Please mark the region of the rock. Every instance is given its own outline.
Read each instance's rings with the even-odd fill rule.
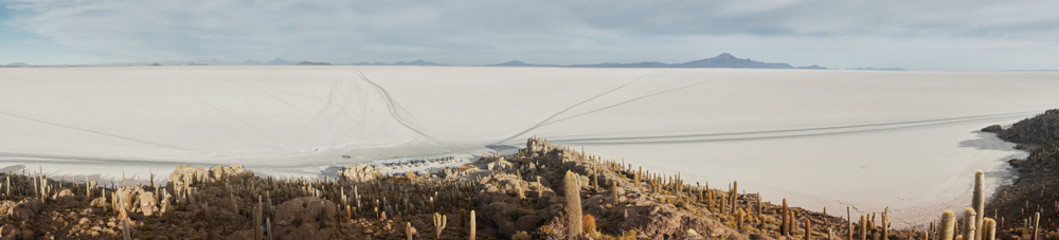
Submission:
[[[142,212],[144,216],[151,216],[155,214],[160,209],[157,205],[157,201],[152,192],[146,192],[139,194],[139,208],[141,212]]]
[[[693,229],[688,229],[686,233],[686,237],[683,239],[688,240],[706,240],[706,238],[701,235],[696,231]]]
[[[68,188],[64,188],[61,190],[51,198],[56,199],[70,197],[74,197],[74,196],[73,192],[69,189]]]
[[[176,184],[184,185],[184,179],[186,178],[192,181],[197,182],[205,180],[208,176],[208,172],[204,168],[196,166],[188,165],[178,165],[174,171],[170,174],[168,178],[169,182]]]
[[[1009,128],[1000,132],[997,136],[1005,141],[1023,144],[1051,145],[1059,145],[1059,109],[1048,110],[1044,113],[1031,118],[1020,121],[1014,124]]]
[[[220,166],[216,166],[212,167],[209,171],[210,175],[214,181],[221,181],[227,178],[244,174],[247,173],[242,165],[231,165],[227,167]]]
[[[8,223],[0,227],[0,240],[27,239],[22,237],[23,231],[15,226],[9,223]]]
[[[337,207],[334,203],[315,197],[300,197],[285,202],[277,206],[273,223],[276,235],[280,239],[329,239],[332,234],[335,230],[336,221]]]
[[[356,164],[348,167],[339,172],[339,176],[353,182],[363,182],[375,180],[380,174],[378,170],[373,167],[369,165],[360,164]]]
[[[1003,131],[1002,127],[999,125],[994,124],[994,125],[989,126],[981,129],[982,132],[994,133],[998,133],[1002,131]]]
[[[17,221],[26,221],[30,220],[39,213],[42,207],[41,202],[35,199],[26,199],[21,201],[11,208],[8,207],[7,216]]]
[[[104,207],[107,202],[107,200],[103,197],[99,197],[94,199],[90,202],[90,206],[97,207]]]

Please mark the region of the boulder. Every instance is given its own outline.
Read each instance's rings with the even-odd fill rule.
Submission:
[[[276,236],[280,239],[329,239],[335,231],[336,222],[337,207],[334,203],[315,197],[300,197],[285,202],[276,207],[275,216],[272,221]]]
[[[242,165],[231,165],[227,167],[221,166],[216,166],[212,167],[209,171],[212,180],[217,181],[221,181],[227,178],[244,174],[247,172]]]
[[[1004,130],[1002,128],[1000,125],[998,125],[995,124],[981,129],[982,132],[995,133],[999,133]]]
[[[150,192],[144,192],[138,195],[139,201],[139,208],[141,212],[142,212],[144,216],[151,216],[155,214],[155,213],[159,211],[159,207],[157,205],[157,201],[154,195],[154,193]]]
[[[205,180],[208,176],[208,172],[204,168],[196,166],[188,165],[178,165],[174,171],[169,175],[168,180],[173,183],[183,185],[186,178],[196,182]]]
[[[68,188],[64,188],[61,190],[52,197],[53,199],[57,199],[70,197],[74,197],[74,196],[73,192],[69,189]]]
[[[340,171],[339,172],[339,176],[350,181],[355,182],[363,182],[375,180],[380,174],[378,170],[372,166],[363,164],[354,164]]]

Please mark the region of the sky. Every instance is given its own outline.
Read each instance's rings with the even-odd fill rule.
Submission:
[[[767,62],[785,62],[797,66],[819,65],[840,69],[864,67],[938,71],[977,71],[1059,69],[1059,6],[1059,1],[858,1],[838,0],[807,1],[785,0],[759,1],[738,0],[726,1],[567,1],[545,0],[523,1],[419,1],[161,0],[141,1],[119,0],[0,0],[0,64],[19,61],[34,64],[97,64],[131,62],[223,60],[237,63],[248,59],[266,61],[276,58],[337,63],[410,61],[418,59],[453,64],[478,65],[516,60],[544,64],[575,64],[653,61],[672,63],[696,60],[726,52],[738,57]]]

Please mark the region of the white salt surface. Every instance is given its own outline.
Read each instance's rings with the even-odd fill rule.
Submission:
[[[489,145],[521,145],[526,138],[534,135],[646,168],[671,174],[679,172],[690,182],[707,182],[719,189],[736,179],[747,192],[761,192],[768,202],[787,197],[794,205],[838,214],[851,205],[857,214],[890,208],[899,226],[927,223],[943,209],[958,209],[970,203],[970,184],[975,170],[984,170],[991,187],[1011,177],[1004,161],[1026,155],[991,135],[976,130],[992,124],[1008,124],[1058,106],[1059,73],[964,73],[707,69],[614,69],[441,67],[224,67],[0,68],[0,167],[7,171],[43,169],[47,175],[71,178],[145,178],[151,170],[161,179],[178,164],[242,164],[259,173],[287,176],[332,175],[336,166],[380,160],[430,158],[452,156],[467,160],[490,150]]]

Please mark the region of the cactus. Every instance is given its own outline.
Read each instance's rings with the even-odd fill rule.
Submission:
[[[413,235],[417,234],[417,232],[415,228],[413,227],[412,226],[410,222],[406,222],[406,235],[408,240],[412,240],[413,239]]]
[[[847,235],[847,239],[852,240],[853,238],[853,234],[854,230],[853,225],[851,218],[851,213],[850,208],[851,207],[847,206],[847,224],[848,230]]]
[[[736,219],[736,230],[740,232],[742,232],[743,228],[744,216],[745,214],[743,210],[741,208],[738,212],[737,210]]]
[[[440,239],[443,230],[446,226],[447,222],[447,216],[445,215],[440,214],[436,211],[434,214],[433,220],[436,230],[436,239]]]
[[[762,198],[760,193],[761,192],[757,193],[757,199],[756,220],[759,221],[763,221],[762,215],[763,209]]]
[[[582,214],[580,194],[580,189],[578,175],[567,170],[564,180],[564,192],[566,203],[564,207],[568,220],[568,234],[572,237],[580,236],[582,233]]]
[[[938,227],[939,233],[938,240],[953,240],[955,235],[955,225],[956,221],[954,212],[950,210],[945,210],[942,215],[940,223],[937,227]]]
[[[517,193],[517,197],[520,199],[525,199],[525,196],[524,189],[522,186],[521,182],[519,182],[515,184],[516,191]]]
[[[976,229],[975,225],[976,213],[974,209],[970,207],[965,209],[964,214],[963,226],[962,231],[963,240],[974,240]]]
[[[804,240],[810,240],[811,236],[811,222],[809,218],[805,218],[804,221],[804,228],[805,226],[804,235]]]
[[[981,240],[983,235],[983,224],[985,212],[984,211],[985,198],[984,193],[984,173],[981,171],[977,171],[975,175],[973,194],[972,201],[972,206],[977,214],[974,220],[975,229],[975,239]]]
[[[991,218],[984,218],[983,221],[983,227],[982,231],[983,237],[981,240],[995,240],[996,238],[996,229],[997,225],[996,221]]]
[[[475,211],[471,209],[470,214],[470,220],[469,224],[470,228],[469,233],[469,239],[472,240],[476,240],[476,228]]]
[[[274,233],[273,235],[273,231],[271,223],[270,218],[266,218],[265,223],[266,221],[266,232],[267,238],[268,240],[272,240]]]
[[[859,223],[860,227],[859,231],[860,231],[861,240],[867,240],[868,238],[867,234],[868,234],[867,230],[868,226],[867,227],[868,223],[867,216],[863,214],[860,216],[860,220]]]
[[[619,184],[615,181],[613,181],[612,184],[612,191],[613,203],[615,206],[619,204],[618,185]],[[701,190],[700,192],[700,198],[701,196]]]
[[[254,232],[255,239],[261,239],[263,231],[262,222],[262,213],[264,206],[263,206],[261,197],[259,194],[257,207],[254,209],[253,216],[253,223],[255,234]]]
[[[782,220],[780,229],[782,237],[783,236],[789,236],[790,229],[789,222],[790,221],[789,216],[789,211],[788,203],[786,198],[783,198],[782,203]]]
[[[881,224],[882,230],[881,235],[882,233],[882,240],[888,240],[889,232],[890,221],[888,215],[888,207],[886,207],[882,215],[882,220]]]
[[[1033,223],[1033,233],[1032,240],[1038,240],[1039,231],[1040,213],[1041,212],[1036,212],[1034,216]]]
[[[120,221],[122,221],[122,226],[123,236],[125,240],[131,240],[131,236],[129,230],[131,228],[128,222],[128,218],[124,218]]]
[[[735,211],[737,206],[738,188],[738,182],[733,180],[733,184],[731,189],[729,198],[730,208],[730,213],[735,215]]]

